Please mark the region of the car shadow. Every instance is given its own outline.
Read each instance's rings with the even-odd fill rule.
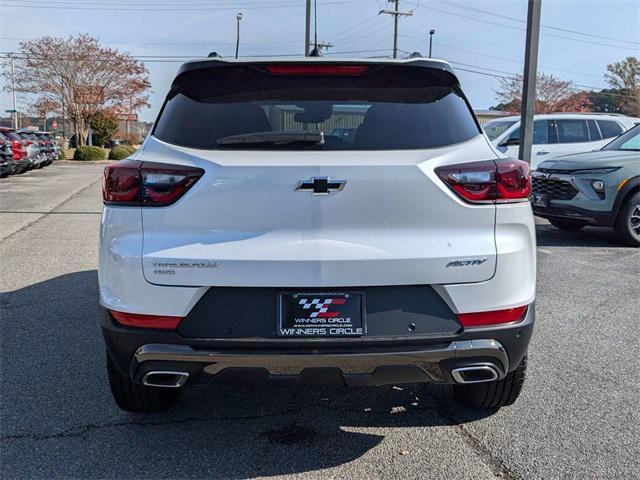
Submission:
[[[99,329],[97,272],[93,270],[63,275],[4,294],[0,298],[1,319],[0,326],[2,375],[3,388],[0,409],[3,437],[6,442],[28,442],[25,451],[38,449],[40,467],[49,477],[118,478],[240,478],[308,472],[343,465],[361,457],[383,441],[384,433],[370,431],[370,427],[405,428],[459,425],[493,415],[494,411],[471,411],[455,405],[448,386],[410,384],[372,388],[207,386],[186,390],[175,408],[162,414],[136,415],[120,411],[111,400],[104,363],[104,346]],[[4,463],[7,476],[38,477],[24,456],[14,456]],[[34,442],[56,442],[48,447]]]
[[[613,229],[597,227],[586,227],[574,232],[561,230],[548,223],[546,224],[536,224],[537,243],[538,247],[591,247],[596,248],[600,247],[611,248],[623,248],[626,246],[616,240]]]

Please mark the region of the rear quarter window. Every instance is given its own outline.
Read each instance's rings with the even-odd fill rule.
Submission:
[[[602,137],[598,128],[596,124],[595,120],[589,120],[587,121],[590,138],[591,141],[597,141],[602,139]]]
[[[602,133],[603,138],[612,138],[617,136],[623,133],[623,129],[617,122],[613,121],[601,120],[597,120],[598,124]]]
[[[219,66],[185,73],[177,78],[156,123],[153,134],[161,140],[177,145],[200,149],[270,149],[369,150],[434,148],[466,141],[478,135],[480,130],[454,76],[448,73],[422,67],[374,66],[363,76],[328,77],[272,75],[254,66]],[[276,145],[267,143],[240,145],[220,144],[221,139],[233,136],[249,135],[261,132],[292,134],[323,132],[325,142],[321,145],[305,145],[295,143]]]

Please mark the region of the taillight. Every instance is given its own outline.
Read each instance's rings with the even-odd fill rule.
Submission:
[[[19,140],[12,140],[11,147],[15,160],[20,160],[27,156],[27,148],[26,144]]]
[[[108,165],[105,169],[103,175],[103,203],[110,205],[140,205],[140,169],[142,162],[125,160],[116,164]]]
[[[140,328],[160,329],[173,330],[177,329],[183,318],[183,317],[152,315],[127,313],[110,310],[111,314],[118,324],[125,326]]]
[[[531,192],[531,181],[529,164],[520,160],[510,158],[506,159],[499,159],[495,161],[497,168],[497,200],[527,200]]]
[[[461,325],[465,327],[471,327],[509,323],[522,320],[526,314],[528,307],[527,305],[524,306],[501,310],[493,311],[458,314],[457,313],[457,318]]]
[[[437,167],[435,170],[438,176],[454,191],[462,198],[473,203],[498,203],[524,201],[528,199],[531,189],[529,164],[520,160],[508,158]]]
[[[103,180],[103,202],[108,205],[161,207],[172,204],[185,194],[203,174],[204,170],[194,167],[127,160],[107,166],[104,171]]]
[[[291,64],[274,64],[265,66],[264,70],[272,75],[295,76],[359,76],[363,75],[369,71],[371,67],[360,65],[331,65]]]

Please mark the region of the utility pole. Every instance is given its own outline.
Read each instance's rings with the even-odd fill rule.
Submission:
[[[310,44],[311,22],[311,0],[306,0],[306,13],[305,36],[305,56],[309,56],[310,52]]]
[[[386,0],[389,2],[395,4],[395,8],[393,11],[387,10],[380,10],[379,14],[388,14],[394,16],[394,31],[393,54],[393,58],[397,58],[398,31],[398,20],[400,16],[409,16],[413,15],[413,11],[405,12],[399,12],[399,0]]]
[[[313,0],[314,6],[314,48],[317,52],[319,55],[318,44],[318,40],[317,13],[317,0]]]
[[[14,128],[17,129],[18,127],[18,117],[17,108],[16,95],[15,80],[14,63],[14,59],[12,54],[10,58],[10,63],[12,83],[13,107],[13,120]]]
[[[541,9],[541,0],[528,0],[528,8],[525,51],[524,76],[522,99],[520,136],[519,147],[519,158],[531,164],[531,156],[536,96],[536,81]]]
[[[66,147],[66,135],[65,126],[66,122],[65,103],[65,91],[64,76],[61,75],[61,95],[62,117],[62,129],[63,145],[65,149]]]
[[[429,41],[429,52],[428,57],[431,58],[432,58],[432,50],[433,36],[435,33],[435,29],[431,29],[429,33],[430,34]]]
[[[243,13],[239,12],[236,17],[237,21],[237,29],[236,42],[235,57],[237,60],[239,51],[240,33],[240,22],[243,17]]]

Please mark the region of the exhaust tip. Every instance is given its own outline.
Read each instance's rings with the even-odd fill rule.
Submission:
[[[499,374],[495,367],[491,365],[486,364],[484,365],[474,365],[457,368],[452,370],[451,374],[453,378],[457,383],[466,384],[486,382],[493,381],[499,379]]]
[[[142,379],[142,384],[146,386],[168,388],[178,388],[182,386],[187,382],[189,375],[187,372],[163,371],[152,371],[145,374]]]

